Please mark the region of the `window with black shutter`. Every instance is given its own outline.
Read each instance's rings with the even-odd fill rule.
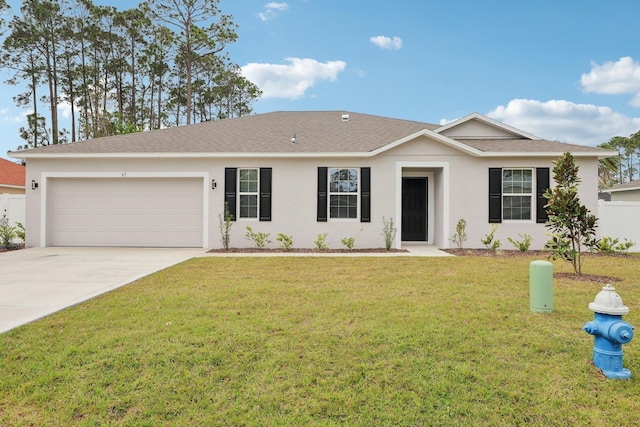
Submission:
[[[233,220],[240,219],[258,219],[261,221],[270,221],[272,213],[271,192],[272,194],[272,168],[225,168],[225,201],[228,205],[228,208]]]

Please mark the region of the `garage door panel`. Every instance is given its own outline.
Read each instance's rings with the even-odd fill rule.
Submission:
[[[151,247],[203,247],[203,180],[195,178],[167,178],[69,179],[55,178],[48,183],[47,236],[49,246],[128,246]]]

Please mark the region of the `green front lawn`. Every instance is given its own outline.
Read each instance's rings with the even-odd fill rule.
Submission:
[[[282,258],[205,258],[188,261],[96,299],[0,336],[0,425],[360,425],[364,426],[399,425],[640,425],[640,336],[625,346],[624,364],[635,377],[626,381],[606,380],[591,363],[593,338],[580,329],[594,315],[587,307],[603,285],[560,278],[554,280],[554,313],[546,314],[529,312],[529,262],[535,258],[494,258],[468,257],[446,258]],[[614,285],[631,312],[623,318],[636,327],[640,324],[640,258],[593,257],[585,262],[585,272],[620,277]],[[555,271],[569,272],[570,265],[555,261]]]

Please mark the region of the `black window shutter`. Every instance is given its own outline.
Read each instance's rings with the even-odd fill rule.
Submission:
[[[317,202],[317,222],[327,222],[328,197],[327,191],[328,183],[328,167],[318,167]]]
[[[502,168],[489,168],[489,223],[501,223],[502,215]]]
[[[361,176],[360,188],[361,190],[361,215],[360,222],[371,222],[371,213],[370,186],[370,167],[363,167],[360,174]]]
[[[236,197],[236,190],[237,168],[225,168],[225,201],[228,205],[228,209],[232,220],[235,221],[236,219]]]
[[[548,215],[546,210],[544,206],[547,204],[547,199],[545,199],[543,195],[550,186],[550,170],[547,166],[547,168],[536,168],[536,223],[546,223],[548,219]]]
[[[260,183],[259,220],[262,221],[271,221],[271,210],[272,205],[271,201],[272,183],[272,168],[260,168]]]

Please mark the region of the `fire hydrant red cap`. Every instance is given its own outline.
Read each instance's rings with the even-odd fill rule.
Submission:
[[[616,315],[621,315],[628,314],[629,310],[628,306],[624,306],[621,297],[615,292],[615,288],[610,284],[603,287],[601,292],[598,293],[593,302],[588,305],[589,309],[597,313]]]

